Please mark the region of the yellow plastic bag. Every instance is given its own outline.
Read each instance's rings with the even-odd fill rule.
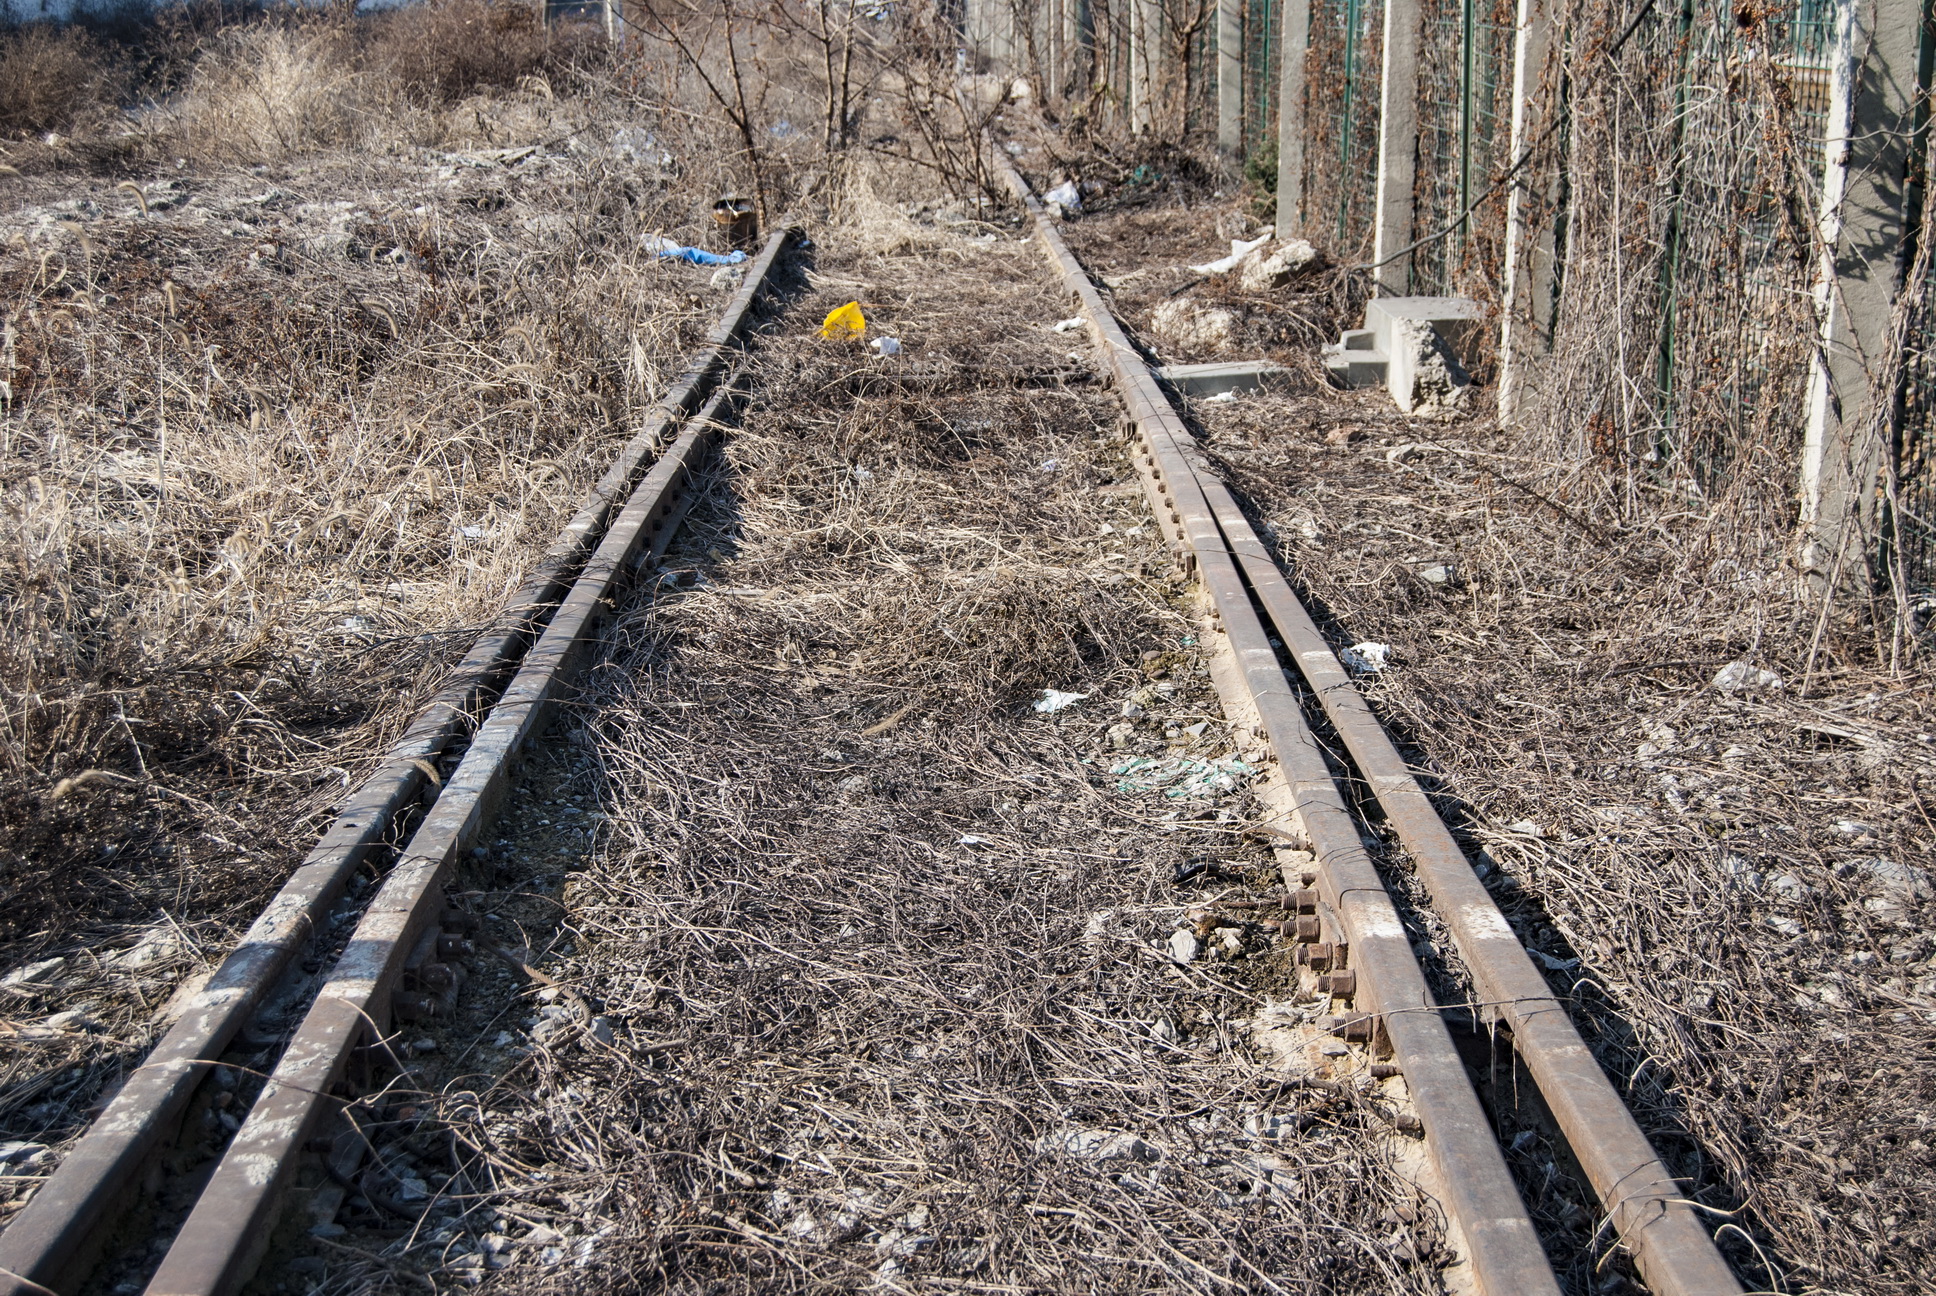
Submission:
[[[851,301],[832,311],[826,316],[820,331],[823,338],[849,340],[860,338],[865,333],[866,323],[858,302]]]

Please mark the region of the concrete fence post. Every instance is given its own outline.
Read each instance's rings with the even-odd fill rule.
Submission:
[[[1310,37],[1310,0],[1284,0],[1281,5],[1279,123],[1275,226],[1279,238],[1308,234],[1302,214],[1306,152],[1309,140],[1309,124],[1306,118],[1306,74]]]
[[[1893,404],[1895,392],[1874,390],[1891,338],[1891,317],[1904,269],[1908,212],[1907,192],[1924,18],[1922,0],[1841,0],[1831,79],[1830,117],[1825,136],[1825,173],[1820,219],[1822,254],[1817,291],[1822,343],[1811,376],[1801,472],[1802,568],[1817,585],[1832,580],[1837,568],[1852,574],[1851,550],[1860,543],[1863,524],[1871,522],[1883,448],[1869,433]]]
[[[1218,0],[1216,31],[1217,101],[1218,113],[1217,141],[1219,149],[1227,155],[1240,155],[1243,145],[1244,81],[1243,37],[1244,31],[1243,0]]]
[[[1373,261],[1377,266],[1374,276],[1379,293],[1405,296],[1410,290],[1410,256],[1399,254],[1413,239],[1414,189],[1418,124],[1417,85],[1421,14],[1420,0],[1387,0],[1384,19],[1379,150],[1374,223]]]
[[[1551,32],[1550,0],[1518,0],[1515,24],[1509,155],[1515,172],[1508,188],[1506,240],[1500,319],[1498,406],[1502,424],[1516,422],[1524,392],[1525,370],[1532,355],[1550,346],[1553,318],[1554,224],[1545,192],[1555,178],[1534,171],[1526,160],[1540,123],[1534,120],[1532,100],[1546,66]]]
[[[1159,0],[1129,0],[1129,101],[1131,130],[1136,134],[1148,132],[1153,120],[1152,97],[1156,82],[1156,62],[1160,45],[1158,26],[1160,19]]]

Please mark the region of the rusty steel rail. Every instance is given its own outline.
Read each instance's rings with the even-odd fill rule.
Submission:
[[[1446,922],[1481,1004],[1510,1037],[1598,1196],[1607,1218],[1651,1289],[1663,1296],[1732,1296],[1743,1290],[1708,1232],[1608,1079],[1394,744],[1221,479],[1198,458],[1185,465],[1215,522],[1217,563],[1232,562],[1265,612],[1410,856],[1433,909]],[[1189,444],[1185,431],[1086,275],[1006,157],[995,154],[1011,190],[1027,205],[1049,255],[1079,297],[1133,409],[1155,403],[1174,447]],[[1325,819],[1343,805],[1321,753],[1312,749],[1283,762],[1300,806],[1320,805]],[[1363,951],[1353,941],[1353,961],[1364,968]],[[1382,887],[1372,869],[1363,884]],[[1195,535],[1189,541],[1204,565]],[[1307,831],[1318,837],[1305,811]]]
[[[37,1290],[74,1291],[95,1268],[123,1209],[136,1198],[143,1170],[175,1134],[199,1085],[320,930],[351,879],[420,800],[444,795],[433,772],[452,758],[480,712],[544,626],[643,471],[665,451],[673,430],[716,389],[796,228],[786,225],[770,237],[696,357],[632,437],[513,597],[451,673],[427,707],[342,807],[328,829],[205,985],[29,1202],[0,1233],[0,1296],[23,1296]]]
[[[456,771],[384,881],[150,1283],[147,1296],[229,1296],[249,1280],[266,1251],[300,1153],[327,1116],[345,1105],[332,1094],[359,1046],[385,1047],[393,1018],[423,1013],[425,997],[399,988],[410,954],[445,925],[469,923],[444,905],[444,891],[458,859],[488,821],[509,785],[514,762],[543,732],[633,574],[661,556],[691,502],[690,479],[714,435],[723,406],[735,394],[731,383],[708,401],[637,487],[471,743]]]
[[[1138,470],[1161,525],[1179,559],[1194,568],[1236,658],[1243,685],[1286,779],[1317,861],[1317,891],[1345,937],[1356,979],[1355,1004],[1370,1011],[1353,1022],[1358,1030],[1381,1027],[1417,1106],[1429,1152],[1440,1170],[1445,1204],[1465,1240],[1474,1279],[1485,1296],[1557,1296],[1559,1286],[1451,1034],[1427,986],[1397,911],[1359,837],[1359,833],[1262,623],[1203,485],[1212,475],[1188,455],[1189,432],[1020,175],[997,148],[994,160],[1010,190],[1029,212],[1043,247],[1080,307],[1110,364],[1127,410]]]

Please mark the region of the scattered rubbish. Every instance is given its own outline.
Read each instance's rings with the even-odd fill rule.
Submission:
[[[737,250],[724,254],[714,253],[679,243],[662,235],[646,235],[641,242],[644,249],[662,260],[680,260],[700,266],[719,266],[736,265],[748,259],[745,251]]]
[[[1545,835],[1541,826],[1534,821],[1528,819],[1515,822],[1506,827],[1508,832],[1543,840]]]
[[[1213,275],[1226,273],[1234,269],[1247,256],[1270,241],[1274,233],[1273,227],[1265,227],[1259,237],[1249,241],[1231,240],[1231,255],[1207,263],[1190,265],[1190,269],[1200,274]]]
[[[1125,795],[1161,789],[1168,798],[1181,800],[1212,797],[1233,791],[1254,772],[1251,766],[1235,756],[1212,760],[1177,755],[1173,757],[1138,757],[1111,767],[1110,774],[1118,776],[1117,791]]]
[[[712,211],[713,218],[733,249],[746,250],[758,241],[758,218],[754,201],[728,193],[715,202]]]
[[[1179,929],[1171,933],[1168,942],[1168,949],[1171,960],[1181,965],[1191,963],[1197,956],[1200,949],[1200,943],[1190,929]]]
[[[1218,394],[1204,398],[1204,403],[1236,403],[1239,394],[1234,390],[1228,390]]]
[[[1032,88],[1025,78],[1016,78],[1010,87],[1009,96],[1012,100],[1021,101],[1029,99],[1032,94]],[[1011,143],[1009,147],[1013,155],[1018,156],[1025,150],[1022,145]]]
[[[1126,722],[1119,722],[1107,731],[1106,738],[1112,750],[1127,751],[1134,739],[1135,733],[1134,726]]]
[[[1067,181],[1049,190],[1044,196],[1044,203],[1050,209],[1051,214],[1059,217],[1070,214],[1079,214],[1081,210],[1081,200],[1079,190],[1073,181]]]
[[[877,354],[883,356],[889,356],[900,354],[902,350],[902,346],[899,340],[890,336],[883,336],[872,340],[869,344],[870,348]]]
[[[1454,580],[1456,573],[1455,567],[1450,564],[1438,564],[1422,568],[1418,574],[1420,578],[1430,583],[1442,585],[1450,584]]]
[[[1364,642],[1347,647],[1340,655],[1343,663],[1352,673],[1367,674],[1381,672],[1389,662],[1392,650],[1389,645],[1375,642]]]
[[[1053,327],[1054,331],[1061,333],[1071,332],[1083,328],[1085,321],[1081,316],[1067,318],[1058,322]]]
[[[1050,458],[1039,464],[1039,471],[1046,473],[1052,473],[1060,470],[1061,466],[1060,461],[1054,458]]]
[[[1089,696],[1085,693],[1064,692],[1051,689],[1043,689],[1041,698],[1033,704],[1035,712],[1047,714],[1059,711]]]
[[[21,1141],[0,1142],[0,1164],[22,1170],[30,1170],[38,1167],[49,1158],[51,1150],[46,1144]]]
[[[17,968],[0,977],[0,986],[12,988],[41,982],[65,967],[66,958],[58,956]]]
[[[1779,690],[1785,685],[1782,677],[1775,672],[1751,666],[1746,661],[1735,661],[1724,666],[1713,679],[1713,687],[1724,693],[1734,693],[1759,690]]]
[[[716,289],[737,289],[743,282],[746,274],[744,266],[723,266],[715,271],[710,280],[710,286]]]
[[[993,844],[989,839],[977,835],[969,834],[961,836],[958,840],[959,845],[975,846]]]
[[[823,321],[820,331],[821,337],[831,339],[855,339],[863,336],[866,328],[866,321],[858,302],[852,300],[830,312]]]
[[[1576,958],[1559,958],[1528,946],[1528,952],[1547,969],[1551,971],[1571,970],[1580,967],[1580,960]]]
[[[483,539],[488,534],[485,527],[473,525],[459,526],[459,533],[466,539]]]

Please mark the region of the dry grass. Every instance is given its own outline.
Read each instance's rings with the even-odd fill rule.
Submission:
[[[1211,445],[1271,525],[1280,549],[1341,642],[1392,643],[1398,663],[1366,688],[1422,766],[1436,771],[1447,811],[1495,870],[1496,890],[1523,938],[1555,968],[1553,979],[1665,1153],[1706,1202],[1740,1212],[1724,1240],[1744,1272],[1780,1291],[1910,1292],[1922,1282],[1914,1258],[1928,1250],[1933,1156],[1919,1116],[1932,1102],[1928,1061],[1936,1047],[1936,949],[1928,940],[1932,906],[1928,679],[1865,666],[1877,646],[1832,633],[1809,676],[1815,621],[1772,545],[1725,513],[1663,508],[1641,521],[1578,510],[1550,495],[1521,443],[1480,423],[1447,428],[1407,424],[1375,397],[1334,396],[1203,408]],[[1713,686],[1718,671],[1737,660],[1782,676],[1783,688],[1730,695]],[[1418,575],[1447,562],[1457,571],[1450,587]],[[1435,950],[1455,988],[1460,973],[1442,942]]]
[[[103,1082],[147,1044],[170,990],[246,919],[544,545],[725,300],[703,270],[665,266],[636,251],[648,228],[703,240],[719,170],[663,168],[636,140],[703,157],[705,134],[612,97],[572,97],[542,84],[468,100],[473,116],[368,113],[380,97],[339,28],[279,21],[226,30],[207,44],[183,90],[140,126],[169,158],[122,183],[58,167],[0,181],[13,238],[1,251],[0,602],[9,630],[0,647],[0,970],[65,959],[1,1003],[0,1136],[52,1143],[72,1133]]]
[[[76,118],[99,107],[104,93],[112,93],[118,80],[113,56],[83,28],[37,24],[10,31],[0,30],[0,140],[67,128]]]

